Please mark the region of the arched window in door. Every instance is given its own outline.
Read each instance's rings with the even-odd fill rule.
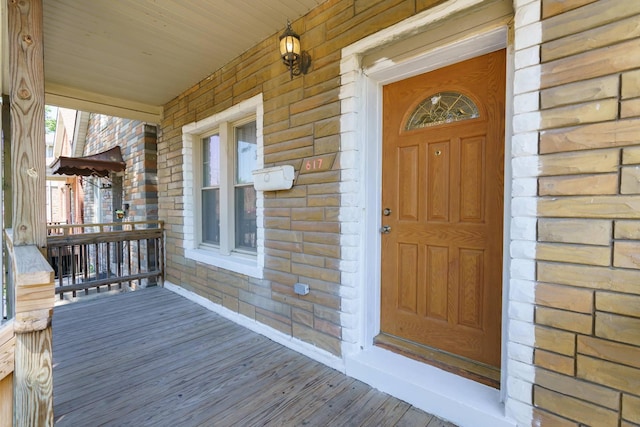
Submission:
[[[448,123],[472,119],[479,117],[479,111],[477,106],[470,98],[463,94],[456,92],[451,92],[447,91],[434,94],[428,97],[418,105],[410,117],[406,124],[405,130],[410,130],[433,126]]]

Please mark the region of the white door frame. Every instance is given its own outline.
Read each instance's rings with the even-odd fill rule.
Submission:
[[[504,408],[500,403],[505,397],[508,376],[507,371],[508,300],[511,199],[511,133],[512,109],[513,49],[508,43],[509,30],[505,24],[486,27],[468,37],[419,53],[408,59],[396,62],[392,59],[380,60],[365,69],[360,66],[362,57],[374,49],[386,46],[406,34],[416,34],[427,25],[419,19],[440,19],[478,3],[469,0],[446,3],[432,13],[409,19],[360,41],[344,49],[341,65],[342,87],[341,93],[342,105],[342,153],[353,151],[358,160],[352,166],[351,175],[359,181],[359,198],[356,204],[362,207],[359,230],[360,242],[356,274],[347,276],[355,285],[357,297],[353,299],[355,307],[349,307],[358,319],[350,319],[355,328],[349,332],[353,342],[344,344],[343,351],[347,373],[393,394],[402,388],[392,384],[394,376],[386,376],[384,366],[379,369],[380,383],[368,375],[367,370],[376,370],[375,363],[392,364],[400,371],[410,372],[421,368],[407,360],[407,368],[397,366],[398,359],[388,355],[368,357],[364,354],[379,351],[373,347],[373,338],[380,333],[380,289],[381,237],[378,231],[381,225],[382,127],[382,86],[507,47],[507,80],[505,122],[504,223],[502,333],[502,364],[501,391],[497,391],[451,374],[440,375],[429,367],[424,368],[442,380],[429,380],[427,387],[442,387],[447,381],[465,389],[463,393],[459,388],[448,414],[453,414],[482,402],[482,412],[487,414],[486,425],[497,425],[498,420],[509,425],[509,421],[504,418]],[[401,397],[420,408],[420,397],[413,401],[410,392]],[[481,426],[482,414],[474,415],[467,413]],[[442,396],[433,394],[428,398],[434,401]],[[438,406],[442,407],[444,402],[439,400]],[[421,407],[427,411],[432,407]]]
[[[498,50],[506,47],[507,37],[507,28],[501,27],[491,31],[426,54],[411,63],[396,64],[376,70],[372,69],[364,70],[363,77],[365,106],[363,119],[366,145],[363,183],[365,195],[365,219],[363,229],[365,266],[381,265],[381,236],[378,230],[381,224],[382,133],[382,87],[387,84],[421,74],[478,56]],[[380,269],[364,268],[365,283],[378,285],[366,287],[365,298],[368,302],[364,322],[365,328],[363,346],[367,347],[372,346],[373,338],[380,333]],[[509,196],[505,197],[504,222],[509,223],[510,212]],[[509,163],[505,161],[505,187],[511,179]],[[505,159],[509,159],[509,144],[505,143]],[[503,317],[506,317],[506,305],[503,309]]]

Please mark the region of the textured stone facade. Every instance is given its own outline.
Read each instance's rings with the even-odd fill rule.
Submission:
[[[585,425],[630,426],[640,423],[640,263],[638,257],[640,246],[640,204],[637,174],[640,137],[640,112],[637,108],[640,92],[638,81],[640,70],[640,4],[624,1],[573,1],[544,0],[532,2],[526,7],[541,14],[531,25],[538,28],[539,40],[530,47],[540,54],[539,62],[523,68],[539,75],[530,92],[539,98],[539,106],[527,114],[536,116],[537,124],[531,131],[539,149],[537,160],[537,241],[535,245],[536,280],[533,317],[535,326],[534,377],[533,384],[534,425],[573,426]]]
[[[508,211],[506,283],[503,380],[507,416],[521,425],[574,426],[584,425],[623,426],[640,425],[640,287],[640,221],[639,177],[640,151],[640,32],[640,3],[618,0],[514,0],[514,17],[509,30],[508,126]],[[314,61],[309,74],[291,80],[277,53],[278,34],[274,34],[165,105],[158,146],[159,212],[167,227],[167,280],[230,310],[342,358],[345,348],[355,349],[361,338],[362,300],[356,283],[370,266],[364,265],[358,228],[363,216],[361,161],[357,138],[357,117],[342,117],[344,106],[357,101],[363,89],[341,71],[342,61],[358,61],[358,57],[344,59],[342,50],[380,31],[432,11],[437,14],[454,1],[392,0],[329,0],[292,24]],[[224,111],[260,93],[264,101],[264,166],[291,164],[299,172],[305,159],[335,154],[331,169],[298,175],[292,190],[264,193],[264,279],[255,279],[185,258],[183,210],[194,208],[184,205],[184,168],[182,127]],[[312,293],[301,298],[292,291],[295,282],[309,283]]]
[[[165,220],[167,229],[167,261],[167,279],[228,308],[336,355],[341,354],[343,308],[341,267],[344,257],[340,250],[345,231],[339,221],[341,183],[357,179],[344,173],[340,148],[340,50],[361,38],[419,13],[438,2],[390,1],[328,1],[292,25],[302,36],[302,43],[313,59],[311,70],[307,75],[292,79],[279,59],[277,34],[263,41],[166,105],[159,148],[159,164],[167,166],[158,170],[161,219]],[[262,92],[264,101],[264,166],[290,164],[299,172],[304,160],[323,155],[337,154],[331,169],[297,176],[294,188],[288,191],[266,192],[264,201],[265,261],[264,279],[258,280],[219,269],[185,258],[182,242],[184,238],[182,206],[183,187],[182,126],[207,118]],[[303,298],[294,294],[293,286],[297,281],[310,284],[311,293]]]
[[[122,208],[124,203],[129,204],[127,221],[141,221],[158,219],[157,184],[157,126],[143,123],[138,121],[96,114],[91,114],[83,156],[99,153],[119,145],[127,168],[123,173],[112,180],[113,188],[100,188],[102,183],[100,179],[87,178],[93,184],[85,184],[84,193],[92,195],[85,200],[85,219],[95,221],[100,217],[100,222],[109,222],[113,221],[114,210]],[[98,209],[102,210],[100,216],[96,213]],[[113,189],[122,194],[113,194]],[[98,201],[100,206],[95,206]],[[96,191],[95,186],[100,187]]]

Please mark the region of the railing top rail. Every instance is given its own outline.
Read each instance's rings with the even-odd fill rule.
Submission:
[[[159,228],[149,228],[145,229],[105,231],[101,232],[58,234],[52,234],[47,237],[47,246],[71,245],[84,244],[93,244],[103,242],[131,241],[138,240],[160,238],[163,234],[163,229]]]
[[[98,223],[72,224],[52,224],[47,226],[48,235],[63,235],[76,234],[99,233],[103,233],[106,231],[113,231],[117,230],[130,231],[144,229],[155,228],[162,229],[165,221],[159,220],[148,220],[146,221],[132,221],[120,222]]]

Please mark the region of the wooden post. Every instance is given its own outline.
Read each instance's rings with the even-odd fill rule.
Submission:
[[[13,187],[13,248],[11,252],[16,295],[15,318],[15,330],[16,336],[14,378],[14,426],[53,426],[51,317],[54,299],[53,277],[51,269],[39,252],[46,247],[45,176],[44,76],[43,53],[43,9],[42,0],[7,0],[10,83],[12,183]],[[29,264],[24,264],[27,256]]]
[[[12,161],[13,165],[12,178],[14,189],[13,223],[14,245],[34,244],[41,248],[46,247],[45,172],[45,122],[43,50],[42,23],[42,0],[9,0],[8,4],[9,33],[10,97],[12,136]]]

